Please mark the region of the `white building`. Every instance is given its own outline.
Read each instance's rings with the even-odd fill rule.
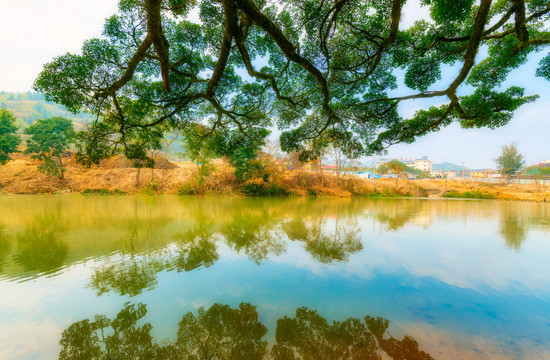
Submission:
[[[431,173],[432,171],[432,161],[431,161],[426,157],[428,156],[425,156],[420,159],[418,159],[414,160],[414,164],[410,167]]]
[[[431,161],[426,157],[428,156],[423,156],[422,158],[414,160],[410,159],[411,160],[397,159],[401,162],[410,167],[430,173],[432,172],[432,161]],[[391,160],[385,159],[379,159],[381,160],[377,162],[376,167],[387,163]]]
[[[407,160],[403,161],[407,166],[430,173],[432,172],[432,161],[431,161],[426,157],[428,156],[423,156],[422,158],[414,160]]]

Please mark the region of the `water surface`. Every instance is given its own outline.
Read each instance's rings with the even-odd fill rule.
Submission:
[[[84,350],[76,346],[76,339],[90,339],[103,328],[108,337],[123,322],[127,332],[116,332],[119,342],[142,339],[125,351],[184,352],[206,355],[211,348],[200,348],[198,338],[218,344],[218,358],[240,357],[255,358],[290,358],[289,353],[328,359],[347,351],[356,355],[377,352],[392,357],[391,350],[407,351],[410,359],[550,359],[550,208],[547,204],[486,201],[394,199],[227,199],[156,197],[2,196],[0,200],[0,359],[50,359]],[[141,332],[153,338],[132,336]]]

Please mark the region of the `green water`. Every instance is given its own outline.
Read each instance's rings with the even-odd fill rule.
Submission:
[[[0,359],[53,359],[59,356],[91,358],[102,353],[126,354],[128,358],[168,358],[172,356],[205,358],[302,359],[376,359],[379,353],[383,358],[432,359],[550,359],[550,208],[549,204],[487,201],[388,199],[224,199],[166,197],[2,196],[0,200]]]

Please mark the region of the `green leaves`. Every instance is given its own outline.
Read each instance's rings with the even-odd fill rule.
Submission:
[[[410,64],[405,75],[405,83],[409,88],[421,91],[425,91],[438,80],[441,79],[441,71],[440,64],[437,60],[428,58],[420,58]]]
[[[517,39],[513,37],[508,37],[503,40],[492,42],[489,47],[489,56],[474,67],[468,79],[468,83],[475,86],[480,86],[493,88],[501,84],[507,77],[510,71],[518,67],[527,61],[527,54],[534,49],[523,47]]]
[[[541,77],[549,81],[550,81],[550,54],[546,56],[540,61],[539,66],[536,71],[536,76]]]
[[[25,152],[30,153],[34,153],[33,157],[42,160],[43,164],[37,169],[49,175],[53,175],[62,178],[64,170],[61,158],[61,154],[65,151],[74,140],[75,134],[71,120],[59,117],[55,117],[48,119],[39,119],[31,126],[25,129],[24,133],[31,136],[27,141],[27,148]]]
[[[493,91],[486,88],[478,88],[473,95],[462,97],[462,106],[470,118],[460,120],[461,126],[467,128],[478,127],[488,127],[492,129],[505,125],[512,119],[513,112],[522,105],[532,102],[538,98],[538,96],[524,96],[524,89],[519,87],[513,86],[502,92]]]
[[[32,153],[39,153],[41,152],[50,153],[55,157],[68,148],[73,139],[75,134],[71,120],[59,117],[54,117],[49,119],[39,119],[31,126],[30,126],[23,132],[31,136],[27,142],[27,152]]]
[[[525,161],[523,155],[519,153],[516,144],[512,143],[512,144],[502,146],[502,151],[500,156],[495,160],[497,167],[503,175],[510,176],[514,174],[524,165]]]
[[[440,23],[450,22],[457,21],[461,21],[468,17],[472,8],[474,1],[472,0],[424,0],[423,3],[431,6],[431,15],[434,20]]]
[[[9,161],[10,159],[9,155],[17,151],[17,148],[21,141],[20,135],[15,134],[18,128],[15,124],[17,120],[15,116],[10,112],[4,109],[0,109],[0,165],[3,165]]]
[[[155,10],[136,0],[120,1],[120,12],[106,21],[102,38],[85,41],[81,54],[65,54],[48,63],[34,84],[36,90],[46,93],[48,99],[61,103],[74,112],[87,111],[97,115],[97,122],[90,127],[91,134],[82,136],[82,148],[95,163],[93,147],[97,145],[96,155],[109,153],[107,147],[123,147],[126,154],[141,158],[165,131],[191,129],[193,124],[218,129],[231,138],[235,132],[257,144],[276,125],[281,132],[280,141],[283,151],[300,151],[306,157],[315,157],[332,141],[345,139],[346,151],[354,156],[383,152],[386,146],[400,142],[412,142],[418,137],[457,120],[467,127],[497,127],[507,123],[516,109],[535,98],[497,89],[512,71],[525,63],[530,52],[541,50],[550,43],[546,22],[550,9],[544,1],[529,1],[525,9],[524,20],[517,32],[511,20],[522,16],[514,2],[482,0],[476,7],[473,0],[423,0],[423,4],[430,7],[432,19],[419,21],[405,30],[402,20],[404,0],[363,1],[283,0],[276,6],[261,0],[186,1],[180,0],[164,1],[162,9]],[[419,109],[412,119],[403,119],[399,107],[404,101],[438,97],[444,105],[436,108]],[[229,141],[213,132],[219,154],[236,153]],[[550,61],[544,58],[536,75],[550,79]],[[461,69],[453,79],[443,75],[451,65]],[[390,98],[390,91],[404,86],[412,91]],[[158,42],[152,42],[160,37],[164,40],[165,55],[159,54]],[[403,84],[398,83],[397,68],[404,70]],[[249,150],[242,150],[250,160],[253,156]],[[472,88],[461,88],[465,80]],[[200,22],[189,15],[198,13]],[[151,16],[158,20],[150,27]],[[487,45],[488,53],[479,52]]]

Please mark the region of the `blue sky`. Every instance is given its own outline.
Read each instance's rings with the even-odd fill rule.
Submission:
[[[33,80],[41,70],[43,64],[50,61],[54,57],[67,52],[78,52],[84,40],[99,35],[105,18],[116,12],[118,0],[0,0],[0,50],[0,90],[9,91],[31,91]],[[388,150],[388,157],[406,158],[426,156],[434,162],[450,161],[459,164],[463,162],[466,167],[475,168],[494,167],[494,159],[499,156],[501,146],[514,142],[525,157],[528,164],[550,159],[550,130],[548,124],[550,105],[550,83],[534,76],[538,61],[546,54],[541,53],[532,55],[527,63],[513,73],[504,86],[518,85],[525,87],[527,94],[537,94],[541,96],[536,103],[526,105],[516,112],[513,120],[506,126],[496,130],[482,129],[466,130],[454,125],[435,133],[420,138],[413,144],[395,145]],[[403,26],[410,25],[414,19],[426,15],[426,9],[419,6],[417,1],[408,1],[404,11]],[[411,101],[401,108],[403,115],[412,114],[415,110],[434,102]],[[447,76],[453,78],[458,69],[449,68],[444,71]]]

